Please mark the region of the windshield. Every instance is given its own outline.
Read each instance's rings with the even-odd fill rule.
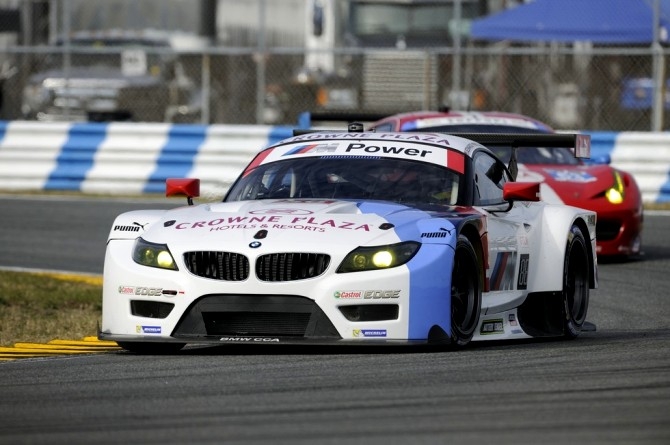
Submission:
[[[352,32],[359,39],[363,41],[382,43],[385,38],[390,39],[387,43],[394,43],[399,35],[406,39],[408,44],[432,44],[437,45],[450,39],[455,32],[461,32],[464,36],[471,20],[484,14],[480,2],[471,0],[461,0],[461,8],[460,17],[456,17],[456,2],[443,0],[414,2],[373,1],[359,0],[351,3],[350,15]]]
[[[435,203],[453,205],[457,203],[460,175],[443,167],[432,164],[406,160],[383,158],[359,158],[355,159],[329,158],[316,158],[312,157],[288,160],[261,165],[242,177],[235,183],[224,201],[235,201],[265,199],[298,198],[389,200],[394,202]]]
[[[73,51],[69,55],[69,66],[73,69],[87,69],[114,70],[121,71],[125,75],[145,75],[158,76],[162,74],[169,74],[169,69],[174,56],[160,51],[170,48],[166,41],[138,38],[118,39],[74,38],[69,43]],[[43,58],[41,70],[54,69],[63,69],[64,61],[62,52],[54,52]],[[59,41],[57,45],[63,45],[63,41]],[[105,48],[110,51],[98,51]]]
[[[571,148],[565,147],[554,147],[550,148],[542,147],[521,147],[517,149],[517,162],[523,164],[536,165],[540,164],[545,165],[578,165],[582,162],[574,156]],[[533,128],[517,127],[502,125],[493,125],[471,124],[455,125],[451,124],[442,126],[425,127],[418,129],[412,129],[406,131],[436,132],[443,133],[507,133],[530,134],[546,134],[546,132]],[[511,156],[511,146],[494,146],[492,145],[488,147],[507,165]]]

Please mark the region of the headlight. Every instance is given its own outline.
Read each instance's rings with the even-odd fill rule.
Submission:
[[[168,245],[150,243],[139,237],[134,244],[132,257],[135,262],[141,265],[165,269],[178,270],[174,260],[167,246]]]
[[[614,185],[605,192],[605,196],[608,201],[613,204],[621,204],[624,199],[624,187],[622,179],[620,174],[618,171],[614,171],[613,175],[614,177]]]
[[[355,249],[347,255],[338,268],[337,273],[344,273],[361,271],[385,269],[399,266],[408,262],[416,253],[419,249],[421,243],[415,242],[405,242],[391,245],[368,247],[359,247]]]

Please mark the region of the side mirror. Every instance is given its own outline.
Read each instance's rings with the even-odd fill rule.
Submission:
[[[508,182],[503,185],[503,199],[507,201],[540,201],[540,183],[522,182]]]
[[[168,178],[166,181],[166,197],[183,196],[187,197],[188,205],[193,205],[193,197],[200,197],[200,180],[191,178]]]

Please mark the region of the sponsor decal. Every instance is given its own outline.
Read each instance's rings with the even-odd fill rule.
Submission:
[[[399,298],[400,290],[369,290],[364,292],[364,299],[380,299]]]
[[[114,226],[113,231],[130,232],[139,232],[140,230],[144,230],[144,226],[148,225],[146,224],[148,223],[142,224],[138,223],[134,221],[132,225],[118,225]]]
[[[587,220],[587,224],[590,226],[596,226],[596,215],[595,215],[591,214],[593,215],[588,215]]]
[[[312,144],[302,145],[298,146],[283,154],[283,156],[312,153],[318,153],[325,154],[332,153],[336,152],[339,145],[338,143],[323,143],[321,144]]]
[[[475,150],[480,148],[483,147],[479,144],[475,143],[469,143],[464,149],[464,153],[469,156],[472,156],[472,154]]]
[[[293,138],[293,141],[305,141],[313,139],[354,139],[359,140],[367,137],[371,137],[377,140],[388,140],[390,139],[404,141],[429,142],[437,144],[448,144],[448,140],[438,134],[423,134],[401,133],[342,133],[338,132],[322,133],[318,132],[316,133],[309,133],[302,135]]]
[[[512,290],[514,285],[514,280],[513,278],[516,266],[516,254],[513,252],[498,252],[495,259],[495,263],[491,273],[490,282],[490,291],[503,290]]]
[[[234,217],[218,218],[206,221],[184,222],[179,223],[174,226],[176,230],[198,229],[202,228],[212,231],[219,231],[241,229],[286,229],[321,232],[324,232],[329,229],[338,229],[360,231],[358,230],[371,231],[370,225],[353,222],[314,217],[277,215],[266,216],[238,216]]]
[[[153,288],[147,287],[139,286],[135,288],[135,295],[148,296],[158,296],[162,295],[163,289],[161,288]]]
[[[446,229],[441,227],[439,232],[425,232],[421,233],[421,238],[445,238],[449,235],[451,235],[452,230]]]
[[[508,319],[509,324],[512,326],[517,326],[518,324],[516,317],[516,314],[509,314]]]
[[[501,125],[530,128],[541,128],[540,126],[529,120],[503,116],[497,116],[490,114],[469,113],[466,115],[460,115],[439,117],[423,119],[417,122],[417,129],[442,125],[478,124]]]
[[[383,329],[353,329],[353,337],[357,338],[368,337],[387,337],[387,330]]]
[[[593,182],[597,180],[597,178],[589,173],[582,171],[566,170],[544,169],[555,181],[562,182],[573,182],[584,183]]]
[[[527,289],[528,280],[529,260],[529,254],[521,254],[519,260],[519,270],[517,284],[517,289]]]
[[[379,153],[408,156],[413,157],[417,156],[420,157],[425,157],[433,152],[429,150],[413,148],[381,145],[370,145],[363,143],[353,143],[348,145],[345,151],[346,153],[355,152],[361,150],[367,153],[372,153],[374,154]]]
[[[218,341],[227,342],[247,343],[250,342],[260,342],[264,343],[271,342],[280,342],[279,338],[263,337],[221,337]]]
[[[118,293],[127,295],[148,296],[153,296],[172,295],[183,294],[183,291],[171,290],[166,290],[162,288],[158,288],[141,286],[134,286],[120,285],[118,288]]]
[[[165,222],[164,223],[164,227],[169,227],[175,224],[177,222],[174,220],[170,220]]]
[[[309,210],[302,209],[288,208],[273,208],[269,209],[261,209],[248,212],[253,214],[282,215],[309,215],[314,213]]]
[[[363,292],[361,291],[336,291],[333,296],[337,299],[361,299],[363,296]]]
[[[302,199],[293,198],[289,199],[281,199],[271,202],[274,204],[288,203],[293,204],[320,204],[320,205],[324,204],[329,205],[338,202],[337,200],[319,199],[309,198],[311,199]]]
[[[137,333],[150,334],[161,334],[161,327],[159,326],[151,326],[137,325],[136,327],[136,331]]]
[[[504,333],[503,319],[493,319],[491,320],[484,320],[481,327],[480,332],[481,335],[493,335],[500,334]]]

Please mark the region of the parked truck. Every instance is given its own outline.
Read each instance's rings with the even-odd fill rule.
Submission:
[[[453,58],[435,51],[462,44],[467,36],[470,21],[487,13],[487,1],[481,0],[308,0],[303,13],[305,56],[288,78],[278,79],[269,83],[266,96],[266,108],[275,112],[266,114],[284,122],[292,122],[301,111],[390,112],[407,109],[434,108],[448,101],[453,104],[455,91],[452,73],[455,68]]]
[[[202,98],[199,90],[172,53],[174,36],[161,32],[112,30],[106,31],[73,33],[67,40],[59,39],[56,45],[64,50],[41,59],[35,73],[29,77],[23,90],[21,109],[23,119],[47,121],[141,121],[164,122],[196,122],[199,118]]]

